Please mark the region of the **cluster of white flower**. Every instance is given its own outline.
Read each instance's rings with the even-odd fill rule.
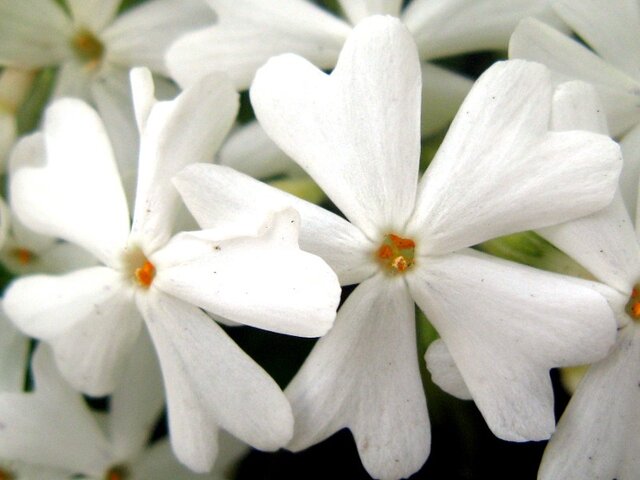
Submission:
[[[309,0],[144,0],[0,0],[0,156],[7,178],[6,203],[0,199],[0,261],[13,278],[3,294],[0,330],[0,479],[69,479],[124,480],[228,478],[231,466],[251,447],[265,451],[306,449],[346,427],[352,432],[362,464],[372,477],[392,480],[411,476],[427,461],[431,444],[430,424],[420,367],[422,353],[432,380],[450,395],[473,400],[493,433],[502,440],[550,440],[539,473],[540,480],[640,479],[640,245],[635,225],[640,165],[640,0],[337,0],[345,19]],[[228,328],[240,325],[301,337],[321,337],[285,390],[228,336]],[[485,241],[533,230],[589,271],[586,279],[555,273],[499,258],[474,247]],[[441,57],[508,48],[511,59],[492,64],[476,81],[431,62]],[[591,364],[556,428],[550,369]],[[56,67],[53,91],[34,130],[20,129],[16,121],[41,73]],[[260,181],[276,174],[319,186],[341,215]],[[417,350],[415,303],[438,333],[425,352]],[[421,142],[449,127],[429,167],[421,171]],[[234,128],[242,91],[248,89],[256,120]],[[149,442],[165,407],[169,437]],[[86,397],[108,397],[108,406],[100,411],[88,405]],[[341,286],[356,286],[340,305]],[[587,45],[568,37],[574,31]]]

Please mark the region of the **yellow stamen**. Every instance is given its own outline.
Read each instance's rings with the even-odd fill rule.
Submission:
[[[152,263],[146,260],[142,266],[135,269],[134,275],[138,284],[145,288],[149,288],[152,283],[155,276],[156,271],[155,267]]]
[[[404,272],[408,267],[409,266],[406,259],[402,256],[398,256],[393,260],[392,265],[392,266],[400,272]]]

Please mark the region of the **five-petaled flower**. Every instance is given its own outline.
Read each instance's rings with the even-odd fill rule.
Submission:
[[[343,284],[359,284],[340,308],[335,326],[316,346],[286,390],[295,415],[295,433],[289,448],[299,450],[320,441],[345,426],[352,429],[364,467],[376,478],[398,478],[410,475],[424,463],[430,448],[429,422],[416,351],[414,300],[425,313],[443,338],[432,345],[436,352],[450,354],[490,428],[501,438],[517,441],[547,439],[554,430],[553,396],[548,372],[551,367],[589,362],[603,357],[615,340],[615,322],[605,299],[587,282],[540,271],[487,256],[469,248],[481,241],[508,233],[555,224],[603,208],[613,197],[622,160],[618,146],[608,137],[584,131],[550,132],[553,86],[547,68],[524,60],[495,64],[479,79],[463,104],[433,162],[419,183],[421,74],[416,47],[407,29],[393,17],[372,17],[361,22],[348,39],[332,74],[327,75],[300,57],[289,54],[273,58],[257,72],[250,94],[257,118],[274,141],[318,183],[349,221],[268,188],[245,176],[222,166],[188,166],[175,183],[199,224],[205,228],[222,212],[239,219],[257,209],[295,206],[302,216],[301,247],[320,255],[336,270]],[[214,207],[213,196],[226,200]]]

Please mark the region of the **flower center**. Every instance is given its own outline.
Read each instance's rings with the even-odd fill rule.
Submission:
[[[88,66],[93,67],[98,65],[102,58],[104,51],[104,46],[100,40],[91,32],[85,29],[80,29],[71,40],[72,48],[76,54],[82,61],[86,62]]]
[[[16,248],[11,251],[11,255],[22,265],[27,265],[35,259],[36,255],[31,251],[25,248]],[[2,480],[3,477],[0,476],[0,480]]]
[[[391,273],[403,273],[414,264],[415,244],[413,240],[404,238],[392,233],[385,235],[381,246],[380,246],[376,253],[376,257],[380,263],[384,266],[387,271]]]
[[[104,480],[124,480],[128,478],[129,474],[127,468],[123,466],[115,466],[110,469],[105,475]]]
[[[636,284],[633,288],[629,300],[626,305],[625,312],[635,321],[640,323],[640,285]]]
[[[137,286],[147,290],[152,284],[156,274],[156,269],[154,264],[149,261],[140,247],[136,245],[130,245],[124,253],[122,266],[125,277],[133,280]]]
[[[141,287],[145,288],[149,288],[152,283],[155,276],[156,271],[155,267],[149,260],[145,259],[144,263],[139,267],[135,269],[134,274],[136,281]]]

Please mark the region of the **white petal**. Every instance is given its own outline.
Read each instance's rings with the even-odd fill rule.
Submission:
[[[454,361],[443,340],[438,339],[430,344],[425,354],[425,360],[433,382],[437,385],[444,391],[458,398],[465,400],[471,400],[473,398],[466,385],[463,378]]]
[[[47,340],[59,335],[81,319],[92,314],[94,310],[94,305],[104,303],[118,293],[121,282],[120,273],[105,267],[94,267],[81,270],[62,276],[35,275],[17,279],[6,290],[3,306],[5,311],[12,321],[25,333],[35,338]]]
[[[127,70],[114,69],[109,74],[91,83],[91,97],[103,121],[111,143],[124,189],[129,205],[133,205],[134,200],[138,166],[139,136],[135,126],[132,104],[132,99]]]
[[[527,19],[520,23],[511,37],[509,48],[510,58],[521,58],[541,62],[557,73],[561,80],[581,79],[595,85],[607,111],[609,128],[614,136],[623,133],[640,121],[640,110],[637,106],[639,82],[605,61],[584,46],[546,25],[533,19]]]
[[[18,133],[18,129],[16,115],[31,92],[36,76],[36,72],[31,70],[25,70],[5,67],[0,74],[0,172],[4,173],[8,156],[16,140]]]
[[[8,205],[6,203],[1,197],[0,199],[0,247],[3,251],[7,249],[8,245],[4,245],[9,241],[12,240],[11,236],[9,235],[10,231],[10,227],[14,220]]]
[[[258,122],[255,121],[237,128],[231,133],[218,153],[218,163],[232,168],[255,178],[264,179],[278,175],[299,171],[300,169],[266,134]]]
[[[258,67],[274,55],[290,52],[303,56],[322,68],[333,68],[343,43],[350,32],[350,27],[344,22],[309,2],[296,0],[244,0],[240,4],[235,0],[208,0],[218,19],[213,27],[186,34],[172,45],[167,54],[167,63],[173,78],[183,86],[190,84],[213,71],[222,71],[228,73],[237,89],[243,90],[248,88]]]
[[[584,377],[561,418],[556,431],[545,451],[538,476],[540,480],[622,479],[633,479],[640,470],[640,458],[638,454],[640,447],[640,360],[640,329],[632,325],[622,331],[615,349],[606,359],[592,366]]]
[[[188,233],[175,237],[166,248],[150,259],[158,270],[154,283],[159,288],[175,296],[230,320],[280,333],[308,337],[321,336],[332,327],[339,301],[340,289],[336,275],[325,262],[318,257],[298,249],[297,240],[299,217],[294,210],[285,211],[273,216],[257,236],[234,238],[206,238],[207,233]]]
[[[423,62],[422,67],[422,135],[424,136],[433,134],[444,128],[453,119],[464,99],[469,92],[473,84],[472,80],[454,72],[440,67],[434,64]]]
[[[11,219],[11,233],[0,253],[0,260],[5,268],[14,273],[20,275],[36,273],[48,273],[52,274],[63,273],[82,268],[99,265],[98,259],[85,250],[73,244],[37,234],[26,228],[15,217]]]
[[[356,24],[361,20],[369,16],[377,14],[385,14],[399,16],[402,4],[402,0],[338,0],[341,7],[352,24]]]
[[[60,7],[56,3],[49,0],[0,0],[0,61],[0,65],[27,68],[35,68],[56,64],[71,54],[67,42],[72,30],[71,22]]]
[[[378,247],[367,239],[360,230],[342,218],[324,209],[261,183],[229,168],[212,165],[193,165],[186,169],[173,180],[184,201],[202,228],[212,228],[224,225],[238,225],[238,230],[248,232],[255,231],[256,226],[262,223],[273,212],[293,206],[300,214],[300,245],[302,249],[320,256],[335,270],[342,284],[358,283],[374,273],[378,267],[371,260],[371,253]]]
[[[494,434],[503,439],[517,441],[547,439],[554,430],[553,397],[548,370],[554,367],[588,363],[603,357],[614,343],[616,327],[612,312],[604,298],[584,282],[497,259],[468,249],[463,253],[437,257],[424,258],[424,266],[418,266],[407,278],[413,297],[439,332],[477,405]]]
[[[22,391],[25,383],[28,361],[29,339],[23,335],[11,324],[4,311],[0,310],[0,392],[18,392]]]
[[[629,295],[632,287],[640,277],[640,254],[632,222],[618,192],[613,202],[602,210],[582,218],[556,226],[549,227],[537,232],[573,258],[599,279],[623,293]],[[590,131],[606,133],[607,129],[602,108],[591,85],[577,81],[561,84],[554,95],[552,127],[557,130],[585,129]]]
[[[113,389],[137,335],[141,324],[134,307],[129,289],[122,287],[120,273],[104,267],[94,267],[58,277],[39,275],[21,278],[11,284],[5,295],[4,308],[10,319],[23,331],[32,336],[49,342],[55,350],[57,364],[67,379],[76,388],[86,393],[97,396],[105,395]]]
[[[5,213],[5,207],[7,216],[10,216],[10,222],[9,243],[12,243],[19,247],[32,251],[34,253],[39,254],[48,250],[54,245],[55,239],[51,237],[38,234],[24,226],[15,215],[11,214],[8,205],[7,207],[2,200],[3,214]]]
[[[75,316],[76,323],[57,336],[47,340],[53,349],[58,367],[65,378],[75,389],[92,396],[104,396],[113,392],[125,372],[130,355],[139,335],[142,322],[132,297],[132,292],[121,288],[113,292],[111,297],[100,303],[94,302],[91,314],[84,316]]]
[[[621,165],[620,148],[610,138],[589,132],[548,132],[550,117],[552,87],[547,68],[531,62],[510,61],[495,64],[477,81],[453,122],[439,150],[424,176],[415,212],[408,230],[423,240],[427,254],[445,253],[505,234],[551,225],[588,214],[606,206],[613,198]]]
[[[551,128],[557,131],[584,130],[607,135],[609,132],[604,108],[594,86],[588,83],[578,80],[561,83],[554,91],[552,105]]]
[[[72,475],[74,472],[68,470],[32,465],[14,461],[8,462],[3,461],[1,467],[9,471],[21,480],[36,480],[44,478],[48,480],[68,480],[70,475]]]
[[[72,58],[62,64],[56,76],[52,98],[75,97],[89,102],[91,96],[91,86],[95,77],[92,71],[85,68],[85,64]]]
[[[430,429],[426,403],[417,361],[414,310],[414,306],[404,282],[379,274],[357,287],[348,298],[340,311],[334,328],[318,342],[298,373],[285,391],[294,411],[295,423],[294,437],[288,449],[300,450],[318,442],[347,426],[353,432],[362,463],[374,478],[394,479],[407,477],[419,469],[428,457],[430,448]]]
[[[52,245],[47,251],[42,253],[40,259],[40,272],[45,273],[60,274],[88,267],[97,266],[99,262],[94,256],[73,244],[59,241]]]
[[[329,77],[298,56],[284,55],[271,59],[258,73],[251,90],[251,99],[258,119],[269,136],[314,179],[346,216],[371,238],[377,238],[404,225],[414,207],[420,149],[420,67],[413,39],[400,21],[391,17],[374,16],[364,20],[356,27],[346,43],[334,72]]]
[[[622,151],[624,163],[620,178],[620,188],[626,207],[629,212],[631,217],[636,219],[636,229],[640,225],[637,221],[638,213],[637,203],[639,198],[638,194],[640,178],[640,124],[622,137],[620,144]]]
[[[626,294],[630,295],[633,285],[640,280],[640,251],[632,222],[618,193],[612,203],[604,209],[585,217],[567,223],[538,230],[539,234],[570,256],[593,274],[598,279]]]
[[[637,2],[633,0],[616,0],[604,2],[596,0],[560,0],[553,3],[554,9],[569,26],[590,46],[604,59],[633,76],[637,76],[640,69],[640,40],[636,34],[640,29],[640,13]]]
[[[161,413],[165,402],[164,387],[158,359],[148,334],[145,330],[138,338],[121,379],[111,397],[110,402],[109,429],[109,437],[113,446],[114,455],[119,458],[130,459],[137,455],[145,446]]]
[[[258,449],[273,450],[284,445],[291,437],[293,420],[288,402],[275,382],[226,335],[219,326],[198,309],[172,297],[154,290],[138,298],[160,360],[167,394],[169,425],[173,449],[180,461],[196,472],[210,471],[216,455],[218,427],[222,427]]]
[[[6,161],[9,154],[14,145],[18,135],[17,128],[16,118],[14,114],[1,111],[1,106],[0,109],[0,171],[4,173],[6,166]]]
[[[171,449],[171,445],[169,439],[165,438],[148,447],[135,462],[129,466],[129,470],[132,480],[144,480],[148,479],[159,480],[195,480],[212,477],[192,472],[183,465],[179,463]]]
[[[238,96],[226,77],[221,74],[212,74],[195,83],[171,102],[158,102],[153,106],[145,124],[141,139],[140,162],[132,234],[141,237],[148,254],[166,243],[171,234],[179,205],[178,194],[171,182],[171,178],[187,165],[211,160],[231,127],[238,109]]]
[[[215,17],[204,1],[200,0],[154,0],[143,4],[120,15],[103,33],[102,37],[107,47],[107,60],[126,67],[145,66],[157,73],[168,75],[168,70],[165,64],[165,55],[171,43],[185,33],[205,26],[215,21]]]
[[[416,39],[422,58],[435,58],[477,51],[506,49],[509,37],[520,19],[530,16],[542,14],[549,9],[547,0],[488,0],[454,1],[413,0],[404,11],[403,20]]]
[[[147,121],[149,117],[153,107],[157,102],[155,95],[155,86],[153,76],[150,70],[144,67],[136,67],[130,71],[129,75],[130,79],[132,95],[131,94],[138,131],[141,133],[145,130]]]
[[[128,209],[107,135],[99,117],[91,108],[79,100],[65,99],[55,102],[46,112],[44,132],[46,164],[32,164],[31,151],[36,150],[38,163],[42,157],[42,138],[37,134],[22,141],[13,154],[25,159],[11,161],[23,165],[13,171],[10,187],[12,208],[23,223],[39,233],[64,239],[82,246],[106,263],[114,261],[126,242],[129,231]]]
[[[0,431],[0,449],[4,457],[36,464],[61,468],[73,472],[99,475],[111,460],[108,443],[80,395],[74,391],[64,382],[55,368],[51,352],[41,345],[36,352],[32,365],[36,383],[35,393],[23,394],[0,394],[0,422],[4,426]]]
[[[75,24],[88,28],[95,33],[99,32],[115,18],[121,0],[68,0],[68,5],[74,20]]]

